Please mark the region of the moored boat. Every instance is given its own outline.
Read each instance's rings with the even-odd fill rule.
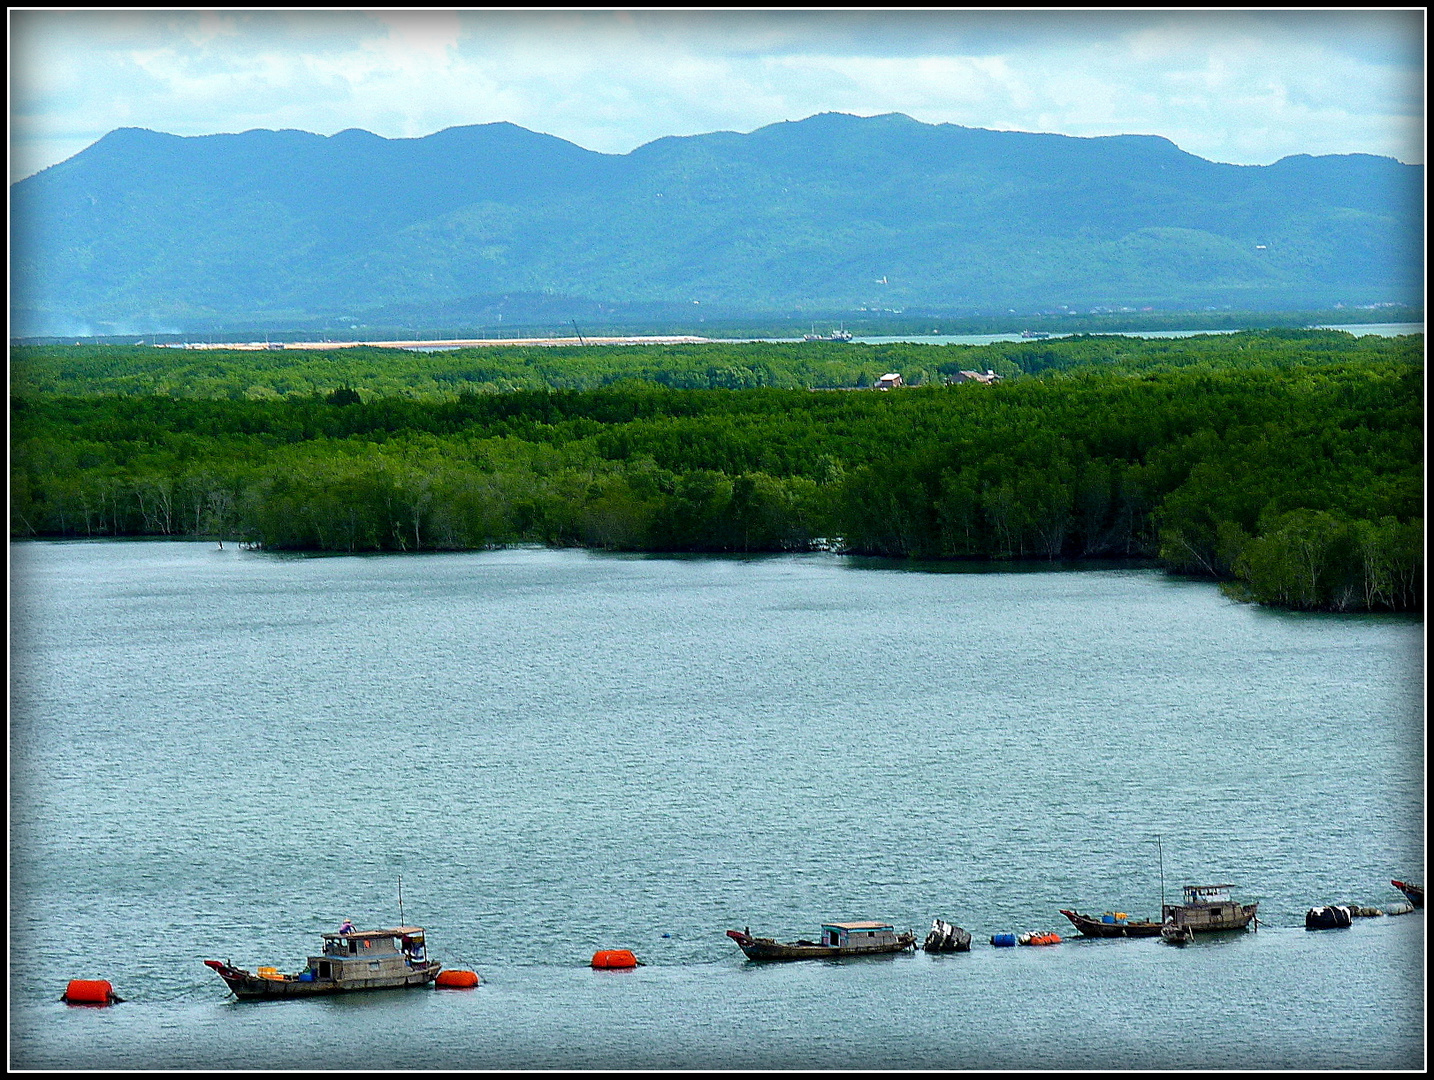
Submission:
[[[1402,892],[1411,904],[1417,908],[1422,908],[1424,904],[1424,891],[1422,886],[1397,880],[1391,880],[1391,884]]]
[[[1083,936],[1108,938],[1119,937],[1157,937],[1161,931],[1161,923],[1144,920],[1132,920],[1123,913],[1111,912],[1099,917],[1061,908],[1061,914],[1068,919]]]
[[[787,960],[831,958],[892,953],[914,950],[916,946],[914,934],[910,931],[897,933],[891,924],[872,921],[822,924],[820,943],[802,939],[791,943],[780,943],[771,938],[753,937],[748,930],[729,930],[726,935],[735,941],[750,960]]]
[[[1179,905],[1162,905],[1162,935],[1164,924],[1187,927],[1193,933],[1247,929],[1256,918],[1257,903],[1245,905],[1232,900],[1228,891],[1234,886],[1227,884],[1202,886],[1183,886],[1184,903]]]
[[[255,974],[226,962],[207,960],[203,962],[220,976],[238,999],[250,999],[310,996],[357,991],[417,987],[434,981],[443,965],[426,957],[425,930],[416,926],[360,931],[347,924],[340,932],[324,934],[322,953],[308,958],[307,967],[295,974],[282,974],[272,967],[259,967]]]

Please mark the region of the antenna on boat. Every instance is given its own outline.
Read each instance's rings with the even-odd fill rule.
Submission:
[[[1161,907],[1162,915],[1162,920],[1165,904],[1165,891],[1163,873],[1163,850],[1160,837],[1157,833],[1156,841],[1160,858]]]
[[[400,911],[400,926],[406,925],[403,912],[402,885],[401,873],[398,876],[398,895]]]

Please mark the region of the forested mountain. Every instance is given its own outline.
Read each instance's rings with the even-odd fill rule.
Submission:
[[[12,186],[12,334],[72,334],[191,330],[267,320],[275,329],[330,319],[337,328],[395,318],[477,326],[522,316],[524,303],[634,317],[674,313],[828,315],[866,310],[968,312],[1049,307],[1224,305],[1296,309],[1371,302],[1417,302],[1422,293],[1422,167],[1365,155],[1286,158],[1266,167],[1207,162],[1154,135],[1083,138],[923,124],[898,113],[868,118],[824,114],[755,130],[658,139],[624,155],[605,155],[506,123],[453,128],[422,138],[392,140],[354,129],[326,137],[292,130],[181,137],[137,129],[118,129],[74,157]]]

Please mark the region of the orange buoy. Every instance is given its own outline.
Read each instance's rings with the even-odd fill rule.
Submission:
[[[639,961],[631,951],[626,949],[617,950],[600,950],[595,953],[590,964],[593,968],[604,969],[622,969],[633,968],[639,965]]]
[[[124,1001],[113,990],[112,985],[106,980],[90,980],[77,979],[69,981],[66,991],[61,1000],[70,1004],[105,1005]]]
[[[475,972],[466,970],[451,969],[440,971],[435,980],[435,985],[440,988],[463,989],[469,989],[478,986],[481,980]]]

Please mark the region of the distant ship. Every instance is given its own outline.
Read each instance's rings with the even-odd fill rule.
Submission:
[[[1043,339],[1048,338],[1052,335],[1047,332],[1027,330],[1023,330],[1020,335],[1024,339]]]
[[[843,328],[832,331],[829,335],[819,335],[814,332],[803,336],[803,341],[843,341],[848,342],[853,339],[853,334]]]

